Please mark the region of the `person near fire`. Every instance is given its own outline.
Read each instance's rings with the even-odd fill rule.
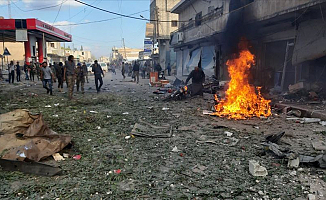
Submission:
[[[73,98],[73,92],[75,83],[76,67],[74,61],[74,57],[73,55],[69,55],[68,57],[68,61],[65,61],[64,72],[64,82],[66,78],[67,79],[68,91],[68,96],[69,100],[72,100]]]
[[[192,80],[192,84],[190,88],[191,94],[191,96],[195,96],[198,95],[203,96],[203,84],[205,80],[205,74],[201,68],[200,63],[199,65],[195,67],[195,69],[191,71],[191,72],[186,80],[186,86],[190,80],[191,78]]]
[[[41,79],[43,83],[43,89],[44,87],[47,91],[47,94],[53,95],[52,86],[52,79],[55,83],[56,80],[55,79],[54,73],[53,73],[51,68],[47,65],[47,62],[43,62],[42,65],[41,75]]]
[[[86,71],[84,67],[83,69],[83,67],[79,62],[77,65],[76,73],[77,77],[76,81],[77,79],[76,83],[77,87],[77,92],[79,92],[79,86],[81,86],[81,91],[83,95],[84,93],[84,87],[85,81],[85,77],[87,73],[87,68]]]
[[[13,61],[10,61],[10,64],[8,65],[9,77],[9,83],[14,83],[15,75],[15,66]]]
[[[92,71],[94,74],[95,78],[95,82],[97,93],[99,93],[103,84],[103,80],[101,75],[103,75],[104,78],[104,73],[100,65],[99,66],[97,59],[96,61],[95,59],[94,64],[92,64]],[[98,86],[98,81],[101,84],[99,85]]]
[[[63,76],[64,72],[63,63],[61,62],[60,61],[58,65],[55,65],[55,73],[58,80],[58,89],[61,93],[63,90]]]

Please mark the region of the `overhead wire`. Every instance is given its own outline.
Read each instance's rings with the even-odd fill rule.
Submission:
[[[62,0],[62,2],[60,6],[56,16],[53,22],[52,27],[56,21],[61,9],[63,4],[69,0]]]
[[[42,7],[41,8],[37,8],[28,10],[24,10],[22,9],[18,6],[17,5],[14,1],[10,0],[16,8],[17,8],[21,11],[24,12],[28,12],[42,10],[52,8],[57,7],[63,4],[60,3],[55,5]]]

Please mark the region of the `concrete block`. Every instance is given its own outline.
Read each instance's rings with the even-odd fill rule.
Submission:
[[[250,160],[249,163],[249,172],[254,176],[259,176],[264,177],[268,175],[267,169],[265,167],[261,166],[260,166],[258,162],[254,160]]]

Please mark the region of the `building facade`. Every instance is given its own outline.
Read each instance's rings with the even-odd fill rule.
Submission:
[[[181,76],[186,76],[196,66],[200,65],[208,76],[214,75],[221,80],[228,80],[226,61],[239,51],[238,47],[239,41],[246,40],[249,44],[249,50],[255,54],[256,64],[252,69],[253,82],[258,85],[263,85],[266,89],[275,88],[286,90],[290,84],[294,84],[300,81],[307,80],[312,81],[311,77],[322,71],[324,57],[326,52],[322,50],[326,40],[321,35],[326,29],[323,21],[326,10],[326,0],[285,0],[281,1],[269,0],[219,0],[213,1],[191,0],[182,0],[172,9],[173,13],[179,14],[179,29],[171,34],[171,45],[177,53],[177,73]]]
[[[121,60],[121,62],[124,61],[131,62],[139,59],[139,52],[143,51],[143,49],[130,48],[126,47],[116,48],[118,47],[113,47],[112,50],[112,54],[111,59],[112,61],[117,60]]]
[[[173,66],[177,65],[176,64],[175,53],[170,47],[170,33],[178,29],[178,14],[171,13],[171,9],[181,0],[152,0],[150,6],[150,18],[154,24],[153,35],[153,39],[154,43],[157,43],[158,53],[158,61],[164,70],[169,63]]]

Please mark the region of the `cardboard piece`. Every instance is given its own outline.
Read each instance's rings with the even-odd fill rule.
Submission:
[[[71,136],[67,135],[60,135],[55,132],[48,127],[45,123],[41,114],[34,115],[30,114],[28,110],[19,109],[14,111],[0,115],[0,133],[4,135],[0,135],[0,154],[3,154],[2,158],[4,159],[24,161],[25,159],[35,161],[37,162],[56,153],[60,151],[71,142]]]

